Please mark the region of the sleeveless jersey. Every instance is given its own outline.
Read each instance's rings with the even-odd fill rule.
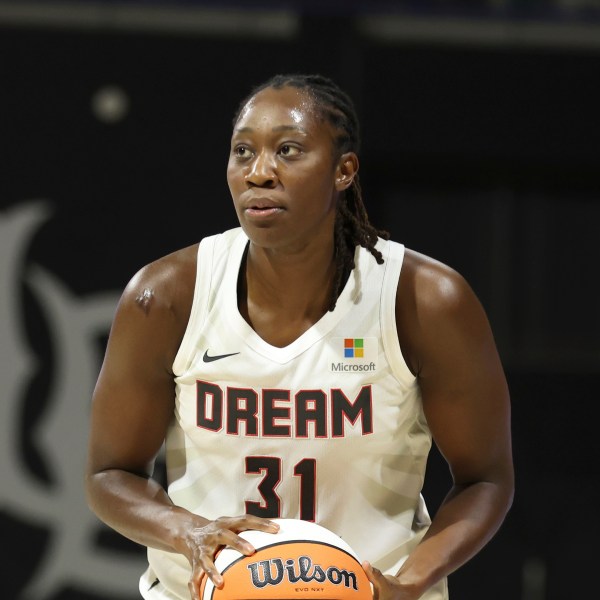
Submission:
[[[403,359],[398,340],[395,319],[395,301],[404,252],[402,244],[380,239],[377,246],[385,260],[381,266],[365,248],[357,247],[354,268],[334,308],[287,347],[274,347],[262,339],[241,316],[237,303],[238,277],[248,240],[240,227],[203,239],[199,246],[195,291],[188,325],[173,365],[176,384],[175,413],[165,441],[168,493],[174,503],[208,519],[249,513],[266,517],[299,518],[316,522],[341,536],[356,552],[385,573],[394,574],[431,523],[421,493],[431,437],[422,408],[418,385]],[[145,599],[188,600],[189,563],[182,555],[148,548],[149,568],[140,579],[140,592]],[[421,598],[428,600],[447,599],[445,578]]]

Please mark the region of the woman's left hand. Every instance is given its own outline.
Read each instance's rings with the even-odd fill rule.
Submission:
[[[401,584],[397,577],[390,575],[385,575],[378,569],[374,567],[368,562],[363,562],[363,568],[373,586],[373,600],[417,600],[422,595],[422,591],[415,589],[411,590],[406,586]]]

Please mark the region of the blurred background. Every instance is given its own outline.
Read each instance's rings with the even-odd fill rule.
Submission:
[[[0,528],[3,547],[2,597],[9,600],[132,600],[138,597],[137,580],[146,563],[144,549],[107,530],[86,508],[82,485],[90,399],[117,299],[132,273],[150,260],[237,224],[225,180],[231,121],[238,102],[254,86],[277,72],[319,72],[332,77],[354,97],[363,128],[361,178],[370,219],[407,245],[447,263],[466,275],[488,311],[511,387],[517,488],[515,504],[499,534],[475,559],[449,578],[452,600],[565,600],[594,597],[600,499],[595,412],[600,384],[600,313],[598,300],[600,252],[600,0],[422,0],[418,1],[318,0],[261,1],[139,0],[112,2],[0,2]],[[451,481],[435,447],[424,494],[433,513]]]

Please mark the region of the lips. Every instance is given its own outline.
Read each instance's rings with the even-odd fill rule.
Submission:
[[[254,198],[244,201],[244,208],[247,210],[261,210],[282,209],[281,203],[269,198]]]
[[[280,207],[276,206],[272,206],[268,207],[249,207],[244,210],[246,217],[256,219],[262,220],[269,217],[282,213],[284,209]]]

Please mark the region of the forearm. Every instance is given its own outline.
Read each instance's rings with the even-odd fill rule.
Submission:
[[[409,589],[419,590],[417,597],[443,577],[448,575],[470,560],[494,535],[502,523],[510,507],[512,499],[512,485],[487,482],[480,482],[465,486],[454,486],[438,510],[428,531],[421,541],[402,566],[397,575],[399,583]]]
[[[163,487],[155,480],[122,470],[110,469],[97,473],[88,475],[86,479],[86,488],[88,503],[92,511],[105,523],[129,539],[142,545],[172,552],[185,552],[184,534],[192,529],[204,526],[208,521],[172,503]]]

